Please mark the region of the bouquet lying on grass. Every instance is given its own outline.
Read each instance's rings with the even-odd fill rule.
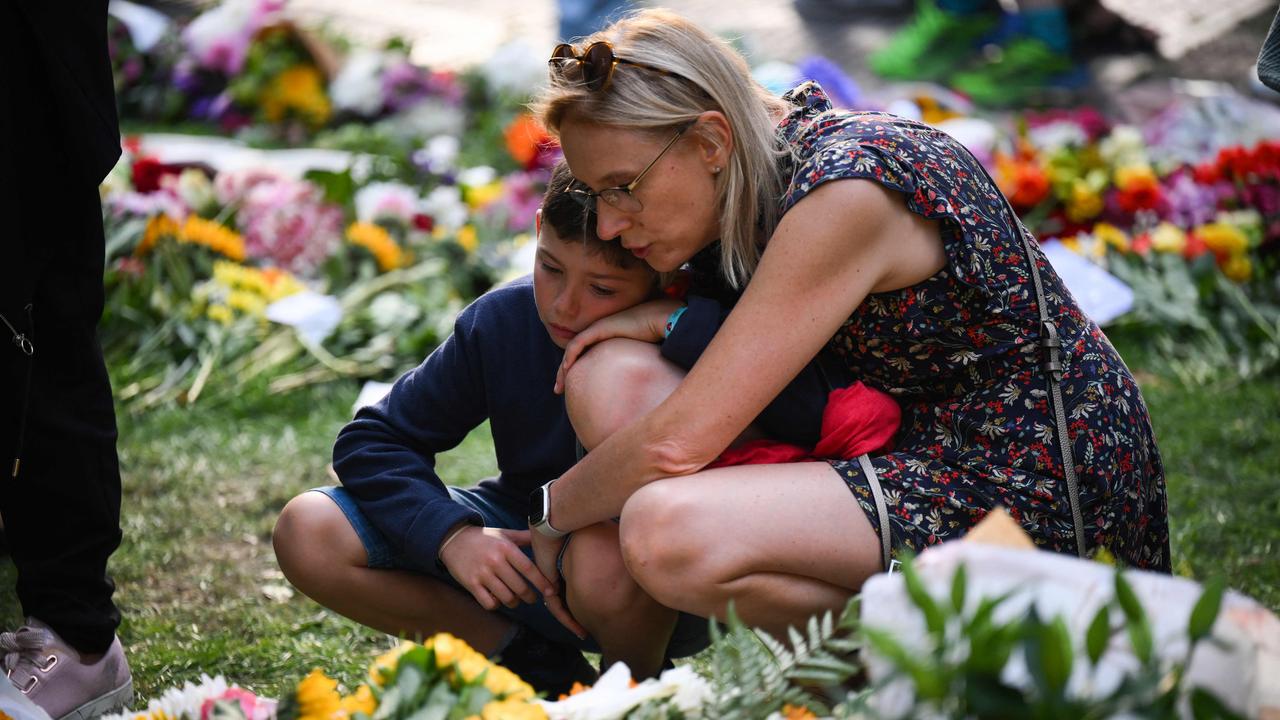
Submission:
[[[727,632],[713,625],[711,647],[694,660],[637,685],[624,665],[612,666],[593,687],[558,699],[540,699],[526,682],[451,635],[441,633],[420,644],[405,641],[373,662],[364,681],[345,695],[337,681],[314,669],[278,704],[215,678],[164,693],[143,712],[122,714],[107,720],[509,720],[793,720],[807,718],[1229,718],[1263,716],[1280,709],[1280,691],[1271,680],[1280,664],[1280,620],[1255,602],[1212,582],[1205,586],[1154,572],[1120,571],[1095,563],[1035,550],[1020,529],[1021,546],[993,542],[990,522],[974,539],[931,548],[897,572],[873,576],[840,616],[813,617],[803,632],[792,629],[785,642],[746,627],[730,613]]]

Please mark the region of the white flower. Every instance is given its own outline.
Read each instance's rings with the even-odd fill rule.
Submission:
[[[1112,131],[1110,135],[1102,140],[1099,145],[1099,151],[1104,160],[1113,167],[1124,167],[1150,165],[1146,152],[1146,147],[1142,133],[1138,128],[1128,125],[1118,125]]]
[[[433,218],[436,226],[442,228],[446,231],[454,231],[466,223],[469,213],[467,206],[463,201],[460,188],[456,186],[442,186],[435,189],[424,198],[421,204],[422,211]]]
[[[396,138],[415,141],[421,138],[444,134],[460,136],[465,128],[465,117],[462,109],[437,98],[426,98],[407,109],[378,122],[376,127]]]
[[[457,137],[450,135],[439,135],[431,138],[421,149],[415,151],[413,160],[417,164],[427,167],[432,173],[441,174],[453,170],[460,150],[460,141]]]
[[[497,172],[494,168],[484,165],[465,169],[459,172],[457,176],[458,184],[468,187],[481,187],[493,183],[497,178]]]
[[[404,299],[400,294],[393,292],[384,292],[376,297],[369,305],[369,314],[375,326],[381,331],[407,327],[416,321],[421,315],[421,309],[416,305]]]
[[[490,57],[483,67],[483,73],[489,87],[496,92],[519,98],[525,98],[534,94],[547,82],[547,67],[545,53],[533,47],[523,40],[515,40],[499,47]]]
[[[651,701],[670,699],[686,717],[699,717],[703,706],[711,697],[711,687],[689,666],[682,666],[666,671],[657,679],[651,679],[630,688],[630,669],[623,663],[615,663],[597,682],[591,689],[555,703],[541,702],[551,720],[616,720],[623,717],[634,708]]]
[[[348,58],[330,84],[329,91],[334,107],[340,110],[348,110],[365,117],[371,117],[380,112],[385,102],[380,75],[386,62],[386,56],[382,53],[367,49],[354,51]]]
[[[1083,127],[1077,123],[1068,121],[1058,121],[1049,123],[1029,130],[1029,138],[1033,145],[1046,154],[1055,150],[1065,147],[1082,147],[1088,144],[1088,137]]]
[[[365,186],[356,193],[354,200],[357,219],[363,222],[370,222],[382,218],[390,218],[407,224],[411,223],[416,212],[419,199],[416,191],[405,184],[390,182],[377,182]]]
[[[196,168],[185,168],[177,179],[175,188],[178,195],[191,209],[200,212],[217,203],[217,195],[213,184],[203,171]]]

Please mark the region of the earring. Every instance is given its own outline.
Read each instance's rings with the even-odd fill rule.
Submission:
[[[721,172],[722,168],[718,166],[717,166],[712,169],[712,174],[717,175]]]

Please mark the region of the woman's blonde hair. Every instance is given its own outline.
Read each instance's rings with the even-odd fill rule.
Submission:
[[[580,49],[602,39],[611,45],[616,56],[675,73],[681,78],[630,65],[618,64],[607,91],[590,91],[580,83],[556,77],[531,106],[549,130],[558,137],[561,124],[570,113],[601,125],[662,133],[711,109],[724,113],[734,136],[729,162],[717,179],[717,201],[720,207],[721,263],[723,276],[736,288],[745,284],[757,266],[765,242],[778,222],[778,204],[785,185],[778,166],[778,157],[786,152],[774,128],[786,105],[755,82],[744,59],[724,41],[714,37],[681,16],[660,8],[636,11],[581,42]]]

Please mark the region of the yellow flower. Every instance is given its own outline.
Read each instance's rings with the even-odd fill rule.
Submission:
[[[296,65],[279,73],[264,89],[259,99],[265,116],[270,122],[279,122],[290,110],[314,127],[319,127],[327,121],[331,113],[331,104],[325,92],[323,80],[318,70],[311,65]]]
[[[376,223],[366,222],[354,222],[347,229],[347,237],[350,243],[366,248],[373,256],[380,270],[384,272],[402,267],[406,264],[406,254],[389,234],[386,229]]]
[[[465,642],[447,633],[439,633],[431,638],[427,643],[434,651],[438,669],[444,669],[456,663],[463,656],[466,650],[470,649]]]
[[[1117,227],[1108,223],[1097,223],[1093,229],[1093,234],[1107,247],[1113,248],[1122,252],[1127,252],[1130,248],[1130,240],[1128,236],[1124,231]]]
[[[1114,175],[1115,185],[1119,188],[1124,189],[1139,185],[1147,185],[1158,182],[1154,170],[1148,165],[1131,165],[1117,168]]]
[[[503,190],[502,181],[495,181],[485,185],[470,187],[467,188],[465,194],[467,204],[474,209],[482,208],[494,202],[502,195]]]
[[[149,218],[141,241],[134,251],[135,256],[143,256],[152,250],[161,237],[176,237],[180,231],[176,222],[166,214],[162,213]]]
[[[1152,247],[1155,251],[1176,254],[1180,254],[1185,250],[1187,240],[1185,231],[1168,222],[1161,222],[1151,233]]]
[[[215,304],[209,306],[205,314],[211,319],[216,321],[224,325],[229,325],[233,319],[233,314],[231,308],[223,304]]]
[[[506,700],[487,703],[482,709],[481,716],[484,720],[547,720],[547,714],[540,705],[528,703],[522,700]]]
[[[1244,282],[1252,278],[1253,273],[1253,269],[1251,261],[1248,257],[1242,254],[1234,254],[1222,266],[1223,273],[1230,279],[1236,282]]]
[[[357,713],[362,713],[366,715],[372,715],[378,705],[368,685],[361,684],[354,693],[341,699],[341,708],[348,716]]]
[[[298,684],[296,691],[299,714],[298,720],[330,720],[341,713],[341,702],[337,689],[337,681],[327,677],[320,668],[316,668]]]
[[[781,714],[784,720],[814,720],[817,718],[812,711],[805,707],[785,704],[781,710]]]
[[[1203,225],[1196,229],[1196,233],[1204,242],[1208,248],[1218,255],[1233,256],[1242,254],[1248,248],[1248,239],[1244,232],[1235,226],[1225,223],[1215,222]]]
[[[499,665],[493,665],[484,679],[484,686],[497,697],[505,699],[512,698],[531,700],[535,695],[534,689],[522,680],[513,672],[507,668]]]
[[[473,225],[468,224],[459,229],[456,239],[457,243],[465,250],[469,253],[474,252],[478,246],[478,235]]]
[[[1066,214],[1071,221],[1078,223],[1094,218],[1101,213],[1104,207],[1103,197],[1082,179],[1076,178],[1072,182],[1069,196],[1066,203]]]
[[[489,669],[492,665],[484,656],[474,652],[463,654],[456,662],[456,666],[457,672],[462,681],[466,683],[472,683]]]
[[[384,683],[384,678],[394,671],[402,655],[418,645],[410,641],[404,640],[393,649],[377,657],[370,666],[368,674],[372,684],[377,687],[382,687]]]
[[[178,239],[182,242],[204,246],[232,260],[239,262],[244,260],[246,255],[244,240],[238,233],[214,221],[192,215],[187,218],[180,231]]]
[[[244,290],[233,290],[226,296],[226,305],[245,314],[262,317],[264,315],[267,303],[263,296]]]
[[[1082,254],[1083,250],[1079,239],[1076,235],[1072,237],[1065,237],[1058,240],[1068,249],[1077,254]]]

